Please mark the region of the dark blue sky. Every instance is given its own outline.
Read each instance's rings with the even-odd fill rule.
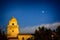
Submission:
[[[26,0],[21,1],[17,0],[19,1],[15,0],[14,1],[10,0],[6,0],[4,1],[0,1],[0,25],[3,25],[5,28],[8,24],[8,23],[12,16],[16,17],[16,18],[18,21],[19,26],[21,27],[32,26],[36,25],[45,24],[51,23],[60,22],[60,1],[56,1],[58,0],[54,1],[50,0],[52,1],[47,0],[49,1],[45,0],[28,0],[30,1]]]

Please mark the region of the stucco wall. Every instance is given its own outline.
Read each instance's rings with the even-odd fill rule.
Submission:
[[[10,40],[19,40],[17,39],[7,39]]]
[[[22,39],[27,40],[29,38],[34,37],[31,35],[18,35],[18,40],[24,40]]]

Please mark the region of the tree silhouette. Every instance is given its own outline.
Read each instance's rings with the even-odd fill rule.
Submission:
[[[54,30],[48,29],[43,26],[44,27],[38,27],[38,30],[35,30],[34,40],[60,40],[60,26],[57,26],[56,30]]]
[[[1,27],[0,30],[0,40],[7,40],[7,38],[4,31],[2,31]]]
[[[52,31],[51,30],[46,28],[44,26],[40,28],[39,26],[38,30],[35,30],[35,34],[34,37],[35,39],[33,40],[52,40],[51,37]]]
[[[35,30],[35,34],[34,37],[35,35],[35,40],[43,40],[44,32],[44,27],[40,28],[39,26],[38,30]]]
[[[60,25],[56,28],[56,32],[58,40],[60,40]]]
[[[60,26],[58,26],[56,30],[57,34],[60,35]]]

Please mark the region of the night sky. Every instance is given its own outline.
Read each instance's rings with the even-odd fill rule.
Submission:
[[[31,26],[43,24],[49,24],[47,23],[51,24],[50,23],[60,22],[60,1],[55,0],[57,1],[52,0],[54,1],[50,0],[19,0],[21,1],[17,0],[7,0],[3,1],[5,0],[0,0],[0,25],[4,26],[2,27],[7,27],[9,21],[12,17],[13,16],[17,19],[18,23],[21,28],[23,27],[23,28],[27,26]]]

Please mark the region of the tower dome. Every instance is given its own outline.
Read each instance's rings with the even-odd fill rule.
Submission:
[[[19,33],[19,28],[16,18],[12,17],[9,22],[8,26],[7,27],[7,37],[17,37],[17,36]]]
[[[12,17],[9,22],[9,25],[17,25],[17,21],[15,17]]]

